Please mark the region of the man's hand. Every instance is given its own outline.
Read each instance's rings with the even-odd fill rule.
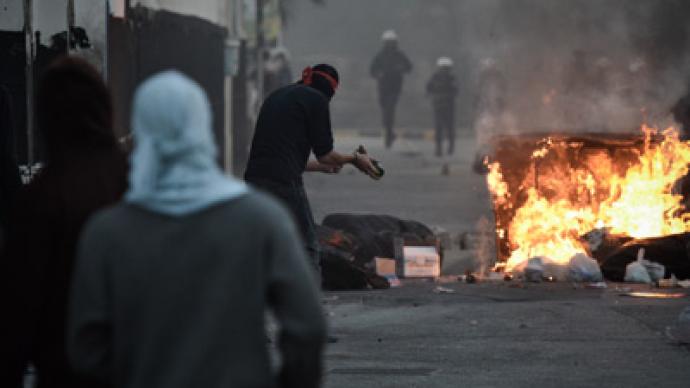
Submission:
[[[370,157],[366,154],[358,152],[355,152],[352,164],[361,171],[366,174],[375,179],[379,179],[380,178],[378,170],[373,164]]]
[[[341,154],[335,151],[332,151],[325,155],[318,157],[318,163],[325,165],[342,167],[345,164],[351,164],[364,173],[377,180],[382,176],[367,154],[358,150],[352,154],[349,155],[345,154]],[[314,169],[315,170],[310,169],[311,160],[307,166],[307,171],[321,171]]]

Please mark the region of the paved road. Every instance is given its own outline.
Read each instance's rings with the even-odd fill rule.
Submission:
[[[613,283],[607,290],[575,289],[568,283],[528,285],[498,281],[472,285],[453,282],[442,286],[455,290],[454,294],[434,294],[434,283],[407,282],[401,289],[326,294],[333,330],[341,341],[328,347],[326,360],[325,388],[413,387],[690,387],[690,351],[665,339],[665,328],[673,323],[681,310],[690,303],[688,297],[675,300],[644,300],[620,296]],[[432,142],[421,140],[403,140],[391,151],[384,150],[379,139],[348,137],[337,139],[338,150],[349,151],[361,143],[367,145],[371,153],[385,163],[387,173],[383,180],[376,182],[351,170],[344,170],[339,176],[309,175],[305,181],[317,221],[334,212],[367,212],[389,214],[444,228],[452,234],[474,230],[482,218],[490,220],[491,212],[483,178],[471,172],[470,165],[473,158],[471,139],[460,140],[458,155],[445,160],[432,157]],[[453,250],[444,269],[446,273],[456,273],[476,265],[477,252]],[[441,175],[443,163],[449,163],[450,175]]]
[[[664,334],[666,327],[674,322],[680,310],[689,304],[689,297],[677,300],[644,300],[621,296],[612,283],[607,290],[574,289],[568,284],[531,284],[524,288],[512,288],[522,284],[498,282],[489,284],[443,284],[457,292],[453,294],[434,294],[434,283],[406,284],[399,290],[328,293],[333,331],[341,341],[328,347],[326,360],[325,388],[477,387],[690,387],[690,350],[668,340]]]

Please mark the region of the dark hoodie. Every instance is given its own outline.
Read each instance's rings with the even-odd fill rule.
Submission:
[[[94,212],[117,201],[126,189],[126,158],[119,148],[112,127],[112,104],[109,92],[98,73],[84,61],[72,58],[62,58],[47,69],[38,85],[36,106],[38,126],[43,136],[48,157],[46,166],[31,183],[19,191],[8,225],[7,254],[3,259],[0,283],[5,288],[0,295],[3,299],[3,356],[8,360],[0,360],[0,387],[15,387],[28,363],[36,366],[39,387],[89,387],[96,386],[74,374],[68,365],[65,349],[65,318],[76,245],[83,225]]]

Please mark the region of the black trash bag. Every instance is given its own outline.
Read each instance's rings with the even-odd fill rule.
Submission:
[[[321,248],[320,256],[322,284],[322,287],[327,290],[341,290],[364,289],[368,288],[367,277],[363,270],[353,265],[350,254],[337,248],[327,246]]]
[[[620,282],[624,281],[626,266],[637,259],[637,255],[640,248],[644,248],[645,252],[644,257],[649,260],[664,265],[665,269],[665,277],[670,277],[672,273],[679,279],[686,279],[690,278],[690,257],[687,252],[690,247],[690,233],[679,234],[655,238],[637,239],[629,241],[613,252],[601,262],[602,273],[606,279]]]
[[[409,244],[417,243],[421,244],[436,240],[435,236],[429,227],[419,222],[415,221],[402,220],[392,216],[384,215],[363,215],[341,214],[332,214],[323,219],[324,226],[343,231],[356,240],[356,244],[353,248],[354,262],[358,267],[363,269],[374,268],[374,257],[384,257],[391,258],[395,256],[395,250],[393,241],[395,237],[401,237]]]
[[[322,282],[322,287],[327,290],[342,290],[365,289],[370,286],[376,289],[385,289],[391,287],[386,278],[376,275],[373,270],[357,266],[354,261],[354,252],[358,245],[356,237],[345,232],[327,227],[316,225],[316,232],[319,244]]]

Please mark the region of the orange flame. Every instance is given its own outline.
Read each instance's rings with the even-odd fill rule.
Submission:
[[[690,216],[682,203],[682,196],[673,192],[674,187],[680,178],[687,174],[690,161],[690,142],[679,141],[678,132],[672,128],[662,131],[643,126],[644,146],[636,160],[622,170],[606,152],[592,152],[582,157],[577,167],[573,167],[566,163],[539,163],[550,154],[556,158],[569,152],[567,148],[576,148],[582,145],[546,139],[532,155],[533,169],[526,176],[520,187],[526,197],[515,213],[507,229],[509,241],[512,251],[504,269],[510,271],[523,264],[531,257],[541,256],[556,264],[566,264],[574,254],[586,252],[580,240],[581,236],[596,228],[608,227],[612,233],[623,234],[633,237],[655,237],[690,231]],[[494,203],[498,207],[514,206],[509,189],[498,162],[488,164],[489,170],[487,181]],[[502,228],[498,233],[506,233]],[[653,142],[658,137],[661,141]]]

